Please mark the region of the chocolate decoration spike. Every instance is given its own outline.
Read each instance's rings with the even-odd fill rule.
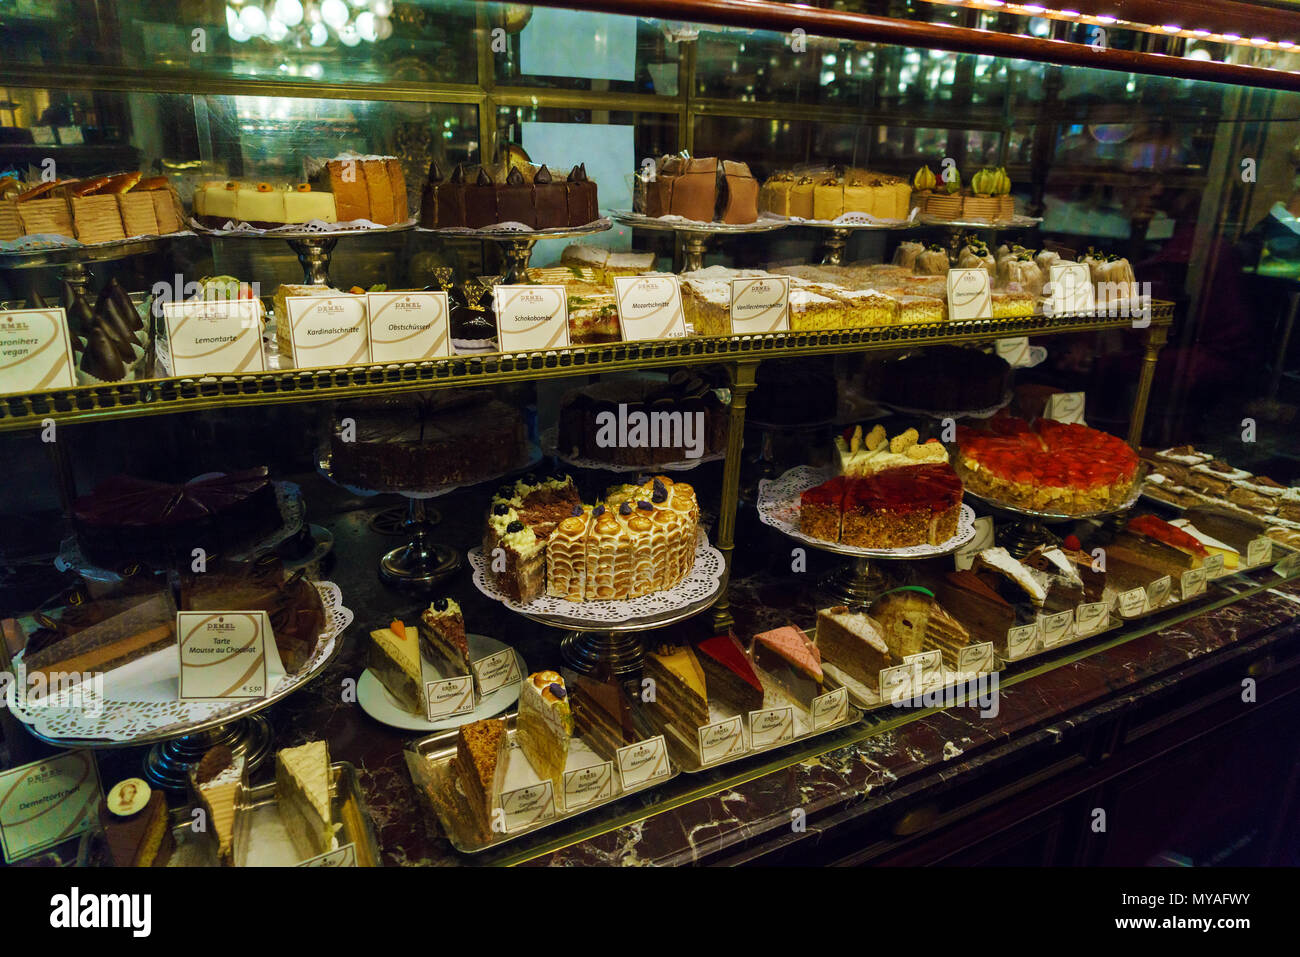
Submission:
[[[45,299],[40,294],[34,287],[31,292],[32,307],[41,309],[48,308],[48,305]]]
[[[438,183],[443,180],[443,176],[436,159],[432,159],[428,169],[428,174],[427,178],[429,183]]]
[[[492,178],[484,167],[480,167],[476,180],[476,184],[479,186],[492,186],[493,184]]]
[[[552,183],[552,177],[550,172],[546,166],[542,164],[534,176],[534,184],[539,184],[544,185]]]
[[[583,182],[587,181],[587,174],[585,168],[585,163],[581,163],[577,166],[572,168],[568,176],[568,182]]]
[[[465,181],[465,170],[463,164],[457,164],[454,169],[449,180],[450,183],[463,184]]]
[[[517,167],[512,167],[506,178],[506,184],[512,186],[522,186],[527,184],[522,173]]]
[[[135,331],[143,329],[144,325],[137,308],[130,298],[129,294],[125,291],[114,277],[109,280],[107,286],[110,296],[117,306],[130,330]]]

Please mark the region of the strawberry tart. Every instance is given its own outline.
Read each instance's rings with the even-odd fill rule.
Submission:
[[[978,495],[994,501],[1026,509],[1063,514],[1082,514],[1102,511],[1123,505],[1131,494],[1138,470],[1138,457],[1131,448],[1115,436],[1079,425],[1039,419],[1033,425],[1014,416],[997,416],[982,430],[959,425],[957,432],[958,453],[954,464],[965,486]]]

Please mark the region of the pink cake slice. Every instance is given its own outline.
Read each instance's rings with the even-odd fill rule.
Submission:
[[[755,635],[756,651],[768,650],[799,671],[811,678],[820,685],[823,680],[820,653],[816,646],[812,644],[801,630],[791,624],[773,630]]]

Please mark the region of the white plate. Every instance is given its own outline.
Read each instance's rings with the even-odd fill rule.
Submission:
[[[358,680],[357,693],[358,701],[364,711],[377,721],[399,729],[424,732],[451,729],[498,714],[519,700],[520,682],[505,686],[479,699],[475,708],[469,712],[433,722],[404,710],[370,670],[366,669]],[[479,660],[504,650],[509,646],[498,640],[477,634],[467,634],[470,660]],[[449,676],[442,673],[442,666],[433,664],[422,654],[421,659],[423,678],[426,682],[439,680]],[[515,651],[521,682],[529,673],[522,656]]]

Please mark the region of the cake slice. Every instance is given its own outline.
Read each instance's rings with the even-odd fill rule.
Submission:
[[[574,727],[574,720],[564,680],[556,671],[542,671],[531,675],[521,688],[516,725],[516,738],[525,756],[538,775],[553,782],[558,795],[562,790],[562,780]]]
[[[330,758],[326,741],[313,741],[300,746],[281,750],[276,754],[275,793],[281,818],[300,858],[304,860],[328,852],[335,843],[336,825],[332,822]]]
[[[226,745],[216,745],[207,751],[191,771],[190,782],[199,802],[205,811],[211,832],[218,842],[218,857],[223,866],[232,865],[234,821],[236,806],[247,783],[246,763],[244,754],[236,754]]]
[[[504,770],[503,751],[507,746],[506,723],[500,718],[491,718],[464,725],[458,730],[456,761],[457,772],[461,787],[466,795],[480,837],[486,841],[492,838],[492,814],[500,789],[501,776]]]
[[[1047,589],[1044,582],[1045,576],[1036,575],[1027,567],[1013,557],[1004,547],[993,547],[976,554],[972,568],[984,581],[1014,604],[1027,598],[1036,607],[1041,608],[1047,600]]]
[[[991,642],[1000,653],[1006,653],[1007,632],[1018,624],[1029,624],[1030,616],[1020,622],[1015,608],[971,570],[948,572],[935,586],[935,595],[945,609],[949,609],[969,630],[976,640]]]
[[[754,662],[805,707],[809,707],[813,698],[822,693],[823,674],[820,654],[817,648],[800,629],[791,624],[773,630],[755,635],[752,649]]]
[[[841,605],[817,611],[816,645],[823,659],[834,664],[856,680],[878,692],[879,671],[899,663],[892,654],[880,631],[880,626],[868,615]]]
[[[955,619],[925,590],[907,586],[880,596],[871,606],[870,615],[881,625],[883,636],[892,654],[902,658],[935,648],[941,651],[946,664],[955,664],[956,653],[970,642],[969,632]]]
[[[431,658],[440,658],[446,661],[458,675],[470,673],[469,654],[465,624],[459,604],[451,598],[439,598],[432,601],[429,607],[422,613],[418,628],[421,644],[429,653]]]
[[[1209,554],[1208,550],[1192,535],[1153,515],[1141,515],[1130,519],[1126,527],[1126,532],[1141,536],[1184,555],[1189,563],[1187,567],[1199,567]]]
[[[667,722],[693,733],[696,728],[710,723],[707,687],[704,671],[693,651],[687,646],[662,645],[655,651],[645,653],[644,674],[654,682],[654,696],[651,707]]]
[[[1209,556],[1218,555],[1223,555],[1223,569],[1231,571],[1238,569],[1242,562],[1241,552],[1237,549],[1201,530],[1185,518],[1173,520],[1170,524],[1191,536],[1206,550]]]
[[[413,714],[424,715],[426,711],[418,633],[416,629],[408,628],[399,620],[393,620],[388,627],[372,631],[367,666],[392,696],[400,707]]]
[[[761,709],[765,693],[748,657],[735,637],[728,633],[707,639],[696,646],[697,657],[705,673],[707,685],[715,696],[720,696],[744,712]]]
[[[545,539],[538,536],[534,530],[523,522],[518,512],[506,502],[496,502],[491,507],[483,542],[483,552],[489,563],[489,574],[493,582],[508,598],[525,604],[545,594]],[[499,567],[499,559],[504,559],[504,570]]]
[[[99,818],[112,867],[157,867],[166,865],[175,846],[174,838],[170,827],[166,802],[161,791],[152,790],[142,778],[130,778],[118,783],[99,802]]]
[[[640,740],[629,697],[619,681],[615,679],[600,680],[582,675],[575,675],[568,680],[573,689],[571,704],[574,717],[575,734],[587,742],[603,759],[614,760],[617,749]]]

